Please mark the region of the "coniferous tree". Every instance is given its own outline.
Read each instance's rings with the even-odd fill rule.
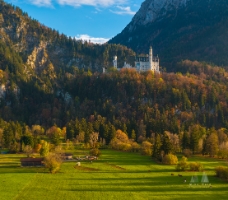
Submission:
[[[166,133],[163,135],[162,142],[162,149],[166,155],[167,154],[168,154],[172,152],[173,148],[172,144],[167,134]]]
[[[13,141],[15,140],[13,131],[11,127],[10,128],[10,124],[7,124],[4,129],[3,132],[3,144],[5,148],[9,148],[12,142]]]
[[[189,133],[186,131],[185,130],[183,135],[182,142],[182,149],[189,149],[190,147],[190,140]]]
[[[155,141],[153,148],[153,156],[154,158],[159,159],[160,157],[161,150],[162,144],[162,142],[160,134],[156,134]]]
[[[215,157],[213,156],[217,155],[219,148],[219,143],[217,134],[214,132],[212,132],[207,138],[205,141],[205,150],[204,148],[205,153],[210,155],[211,157]]]
[[[136,138],[136,134],[134,128],[131,132],[131,137],[129,137],[133,140],[137,139]]]
[[[90,134],[92,134],[94,132],[92,123],[90,122],[88,122],[86,131],[85,132],[85,143],[89,143],[90,138]]]

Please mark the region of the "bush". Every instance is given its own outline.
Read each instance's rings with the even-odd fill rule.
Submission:
[[[131,151],[132,149],[132,148],[131,144],[127,143],[122,143],[122,144],[121,148],[122,146],[121,150],[124,151]]]
[[[100,150],[96,148],[90,150],[90,155],[99,157],[100,155]]]
[[[189,162],[190,171],[202,171],[203,169],[203,165],[201,163],[195,162],[191,162],[190,164]]]
[[[228,168],[227,167],[219,166],[215,168],[216,174],[216,176],[221,178],[228,179]]]
[[[146,141],[145,140],[142,144],[141,150],[141,154],[143,155],[147,155],[151,156],[152,154],[152,144],[150,142]]]
[[[81,148],[86,149],[90,149],[90,144],[88,143],[83,143],[81,147]]]
[[[228,154],[227,150],[224,149],[220,149],[217,154],[218,158],[225,159],[227,159],[228,158]]]
[[[62,163],[61,155],[59,154],[54,153],[50,153],[45,157],[44,162],[45,167],[49,169],[50,173],[55,173],[59,171]]]
[[[43,156],[47,156],[49,152],[50,148],[50,144],[47,142],[43,140],[42,142],[41,140],[41,145],[42,145],[40,149],[40,155]]]
[[[192,151],[189,149],[184,149],[183,151],[183,155],[188,158],[192,155]]]
[[[29,156],[33,153],[33,149],[30,145],[26,145],[23,150],[23,152],[28,156],[26,157],[31,157]]]
[[[140,148],[140,146],[137,142],[133,142],[131,145],[132,147],[132,151],[135,152],[139,152]]]
[[[119,140],[115,138],[111,141],[110,145],[111,147],[111,148],[122,151],[131,151],[132,149],[132,147],[130,143],[122,142]]]
[[[170,154],[166,154],[168,155],[165,155],[163,159],[163,163],[169,165],[174,165],[178,163],[178,159],[176,155]]]
[[[188,164],[187,159],[184,155],[182,158],[178,163],[176,167],[177,171],[184,171],[188,168]]]

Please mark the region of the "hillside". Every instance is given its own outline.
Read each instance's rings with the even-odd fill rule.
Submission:
[[[4,119],[9,120],[13,120],[26,121],[26,124],[30,120],[34,123],[30,118],[31,113],[37,113],[36,109],[39,103],[43,103],[52,99],[59,95],[71,97],[64,88],[65,77],[69,77],[80,71],[80,73],[91,73],[95,71],[102,72],[103,67],[107,68],[112,67],[113,56],[117,55],[119,59],[119,65],[123,64],[126,58],[134,55],[133,51],[124,46],[109,44],[100,45],[74,39],[49,28],[32,19],[24,12],[19,8],[8,4],[0,0],[0,105],[1,109],[0,113],[3,113]],[[14,114],[11,116],[11,109]]]
[[[131,134],[133,129],[138,135],[143,130],[148,137],[153,133],[162,133],[166,130],[176,134],[186,130],[195,123],[208,128],[214,127],[218,129],[223,127],[228,128],[227,91],[227,72],[222,68],[199,62],[193,62],[186,60],[173,65],[176,71],[183,73],[170,73],[154,74],[150,72],[140,74],[133,70],[123,70],[119,72],[112,70],[105,74],[98,72],[93,72],[94,67],[90,67],[90,63],[101,63],[98,68],[102,66],[108,66],[112,59],[111,55],[116,53],[122,62],[127,56],[135,55],[133,51],[124,46],[112,44],[96,45],[72,39],[60,34],[56,31],[50,29],[29,18],[27,14],[16,8],[1,1],[1,23],[0,58],[0,118],[6,122],[15,121],[31,126],[35,124],[48,128],[54,125],[61,127],[68,126],[76,120],[82,120],[84,124],[97,121],[107,124],[101,128],[95,128],[104,133],[113,128],[121,128]]]
[[[60,126],[64,126],[68,122],[72,120],[85,118],[87,122],[92,115],[96,118],[100,116],[118,127],[122,127],[124,122],[127,126],[130,133],[132,129],[136,129],[142,119],[145,124],[149,135],[151,131],[161,133],[165,130],[177,133],[188,128],[192,124],[198,123],[209,128],[214,127],[218,128],[227,127],[228,112],[227,107],[227,80],[228,74],[224,69],[207,65],[197,62],[185,61],[176,66],[183,74],[166,73],[154,75],[150,72],[140,74],[133,70],[124,70],[120,72],[112,72],[105,74],[96,73],[92,74],[81,71],[77,71],[73,74],[67,74],[64,77],[63,91],[54,94],[45,92],[37,82],[24,86],[24,90],[19,91],[18,96],[15,89],[13,93],[6,93],[5,97],[1,99],[0,113],[3,120],[20,120],[30,125],[37,124],[47,127],[53,124]]]
[[[41,90],[38,84],[26,86],[23,91],[19,91],[14,88],[14,93],[7,93],[4,98],[1,98],[0,111],[0,144],[14,152],[20,151],[21,140],[29,144],[28,140],[34,141],[32,145],[37,144],[42,137],[49,137],[56,145],[60,140],[60,131],[63,137],[74,141],[78,138],[88,144],[91,133],[99,133],[99,138],[104,140],[107,145],[114,137],[118,129],[122,130],[130,138],[139,142],[145,139],[153,140],[156,135],[164,136],[168,133],[181,139],[185,135],[187,139],[186,145],[183,144],[183,149],[191,146],[192,151],[196,151],[194,145],[199,144],[199,139],[203,140],[211,133],[218,132],[227,137],[228,121],[228,111],[227,107],[228,97],[228,89],[227,84],[228,74],[224,69],[198,62],[192,62],[187,60],[178,64],[176,68],[182,71],[182,73],[170,73],[154,74],[151,72],[139,73],[134,70],[125,69],[104,74],[96,73],[92,74],[79,71],[72,75],[68,75],[64,77],[64,82],[63,89],[66,93],[60,91],[55,94],[48,93]]]
[[[49,28],[30,18],[27,13],[25,13],[17,7],[12,6],[1,1],[0,4],[0,24],[1,42],[11,47],[14,51],[18,52],[23,59],[25,65],[36,71],[36,73],[40,72],[49,65],[53,65],[55,69],[63,68],[69,68],[76,65],[79,68],[89,69],[93,71],[102,71],[102,67],[108,67],[112,66],[112,60],[114,55],[118,55],[120,62],[124,63],[124,58],[135,53],[121,45],[99,45],[74,39]]]
[[[112,67],[112,60],[114,55],[118,55],[120,63],[120,65],[123,64],[126,57],[134,55],[133,51],[121,45],[111,45],[107,44],[101,45],[94,44],[84,41],[74,39],[49,28],[41,24],[37,21],[31,18],[19,8],[8,4],[3,1],[0,1],[0,65],[0,69],[9,72],[11,81],[14,74],[17,78],[16,84],[19,84],[18,75],[24,81],[36,81],[49,89],[49,91],[54,91],[54,84],[61,90],[61,78],[67,73],[72,74],[74,70],[80,69],[102,72],[102,68]]]
[[[142,5],[138,12],[122,32],[108,42],[126,45],[139,53],[147,53],[149,45],[153,45],[155,54],[159,54],[160,59],[163,66],[167,67],[168,70],[175,70],[172,64],[185,59],[204,61],[219,65],[228,66],[228,60],[226,54],[228,50],[227,40],[228,22],[228,2],[225,0],[179,0],[174,1],[166,0],[146,0]]]

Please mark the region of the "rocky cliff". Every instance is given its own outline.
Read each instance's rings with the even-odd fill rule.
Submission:
[[[168,11],[176,10],[176,11],[180,8],[181,8],[185,7],[190,0],[147,0],[143,2],[140,9],[136,14],[133,19],[131,25],[137,25],[135,24],[141,25],[145,25],[154,21],[159,18],[161,18],[166,15]]]

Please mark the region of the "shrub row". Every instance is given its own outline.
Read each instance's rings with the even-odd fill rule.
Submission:
[[[203,165],[201,163],[197,162],[187,162],[187,159],[184,155],[181,160],[178,163],[176,167],[176,170],[179,171],[186,171],[188,169],[191,171],[203,171]]]
[[[196,162],[193,162],[189,163],[190,172],[191,171],[202,171],[203,169],[203,165],[200,163]]]

